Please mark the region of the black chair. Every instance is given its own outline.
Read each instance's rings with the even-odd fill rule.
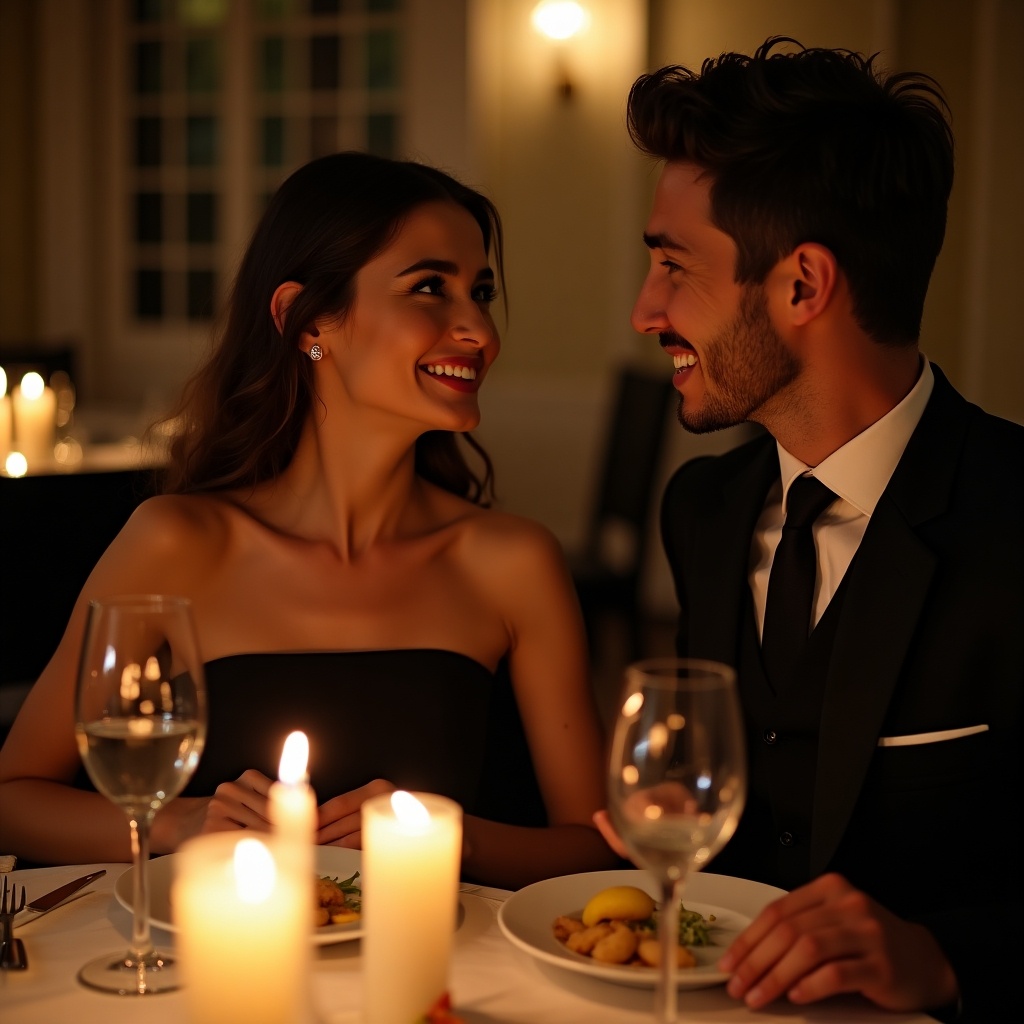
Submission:
[[[666,435],[666,427],[675,392],[669,374],[627,366],[620,370],[607,428],[602,465],[584,548],[578,553],[569,553],[569,563],[581,604],[592,652],[606,615],[615,616],[625,627],[630,659],[642,657],[642,575],[650,541],[649,521],[656,497],[655,488]]]

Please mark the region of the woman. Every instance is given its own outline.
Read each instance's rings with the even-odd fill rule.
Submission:
[[[220,343],[185,391],[166,493],[142,504],[91,573],[57,651],[25,702],[0,756],[0,847],[36,861],[105,861],[129,858],[124,814],[102,796],[73,787],[80,762],[70,728],[76,663],[88,600],[122,593],[169,593],[191,598],[207,669],[211,716],[206,748],[191,787],[156,816],[152,852],[169,852],[195,832],[266,826],[267,793],[286,732],[301,727],[311,734],[311,780],[320,797],[318,843],[359,847],[359,807],[367,796],[398,786],[448,793],[466,808],[463,874],[479,881],[513,887],[547,876],[610,866],[617,861],[590,822],[603,797],[599,727],[587,686],[584,641],[574,592],[555,539],[538,524],[485,508],[491,465],[478,447],[484,477],[471,470],[456,441],[480,421],[477,394],[500,347],[490,310],[496,287],[487,254],[494,247],[500,272],[500,223],[491,202],[436,169],[346,152],[311,162],[286,181],[268,206],[241,264]]]

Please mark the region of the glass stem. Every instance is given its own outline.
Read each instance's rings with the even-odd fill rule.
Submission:
[[[661,879],[661,905],[658,916],[658,934],[660,946],[660,969],[657,988],[655,1013],[659,1024],[676,1024],[678,1018],[676,973],[677,969],[677,952],[679,928],[679,908],[682,880]]]
[[[131,841],[133,865],[133,918],[131,956],[137,963],[147,961],[153,952],[149,916],[148,868],[150,837],[150,829],[154,816],[153,811],[139,813],[132,810],[128,815],[131,832]]]

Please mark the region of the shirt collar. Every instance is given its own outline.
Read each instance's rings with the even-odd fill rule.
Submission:
[[[834,492],[854,506],[863,515],[870,516],[889,481],[925,409],[934,385],[934,376],[927,358],[922,355],[922,368],[918,380],[904,399],[885,415],[834,452],[813,469],[777,444],[783,492],[782,500],[784,512],[790,486],[797,477],[809,471]]]

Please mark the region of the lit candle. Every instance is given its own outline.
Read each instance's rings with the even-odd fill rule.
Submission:
[[[300,886],[289,872],[280,870],[280,851],[276,837],[254,838],[236,831],[198,836],[182,844],[176,859],[172,899],[185,1001],[190,1024],[221,1024],[225,1021],[244,1021],[248,1024],[292,1024],[304,1018],[311,951],[308,886]]]
[[[269,796],[269,816],[274,830],[283,840],[293,845],[298,856],[303,858],[311,876],[314,859],[313,851],[317,824],[317,810],[314,792],[309,786],[307,769],[309,749],[308,739],[302,731],[291,732],[286,739],[279,764],[279,781],[271,785]]]
[[[56,397],[54,391],[45,385],[43,379],[38,373],[30,372],[23,376],[20,386],[14,388],[12,395],[13,405],[14,438],[13,447],[24,455],[30,465],[52,459],[56,418]]]
[[[5,370],[0,366],[0,465],[5,461],[11,446],[12,434],[12,417],[10,400],[7,394],[7,376]]]
[[[363,803],[361,815],[363,851],[362,862],[365,898],[363,905],[364,999],[364,1024],[409,1024],[420,1019],[447,992],[451,948],[455,926],[462,841],[462,810],[454,801],[435,795],[399,791],[371,798]]]

